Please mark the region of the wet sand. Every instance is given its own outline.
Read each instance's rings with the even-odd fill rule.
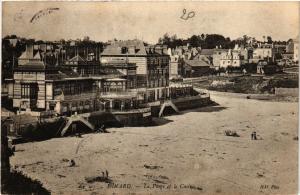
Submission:
[[[11,159],[12,167],[23,172],[32,178],[40,180],[47,189],[54,193],[79,193],[122,194],[134,193],[141,194],[197,194],[202,193],[217,194],[297,194],[298,141],[293,139],[298,135],[298,103],[284,102],[272,102],[247,99],[232,95],[225,96],[220,93],[212,93],[211,98],[220,105],[185,111],[178,115],[168,116],[163,119],[155,119],[162,125],[151,127],[121,128],[107,129],[112,133],[106,134],[85,134],[82,138],[74,137],[57,138],[45,141],[17,145],[15,155]],[[89,183],[86,178],[100,177],[107,169],[112,184],[97,181]],[[241,137],[224,136],[224,130],[236,131]],[[258,140],[251,140],[252,131],[257,131]],[[69,167],[69,159],[74,159],[75,167]]]

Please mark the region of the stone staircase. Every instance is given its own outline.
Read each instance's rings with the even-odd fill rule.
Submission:
[[[64,136],[66,132],[67,132],[69,128],[72,124],[74,122],[80,122],[84,124],[93,131],[95,130],[95,129],[94,125],[93,125],[87,120],[81,116],[75,115],[72,116],[67,118],[67,121],[64,126],[62,130],[61,131],[61,136]]]
[[[175,112],[179,113],[179,111],[177,107],[175,105],[171,100],[167,100],[169,101],[165,101],[162,105],[159,113],[159,117],[161,117],[165,108],[168,107],[172,107],[173,108]]]

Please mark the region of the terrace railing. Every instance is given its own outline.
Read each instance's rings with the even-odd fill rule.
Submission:
[[[137,96],[137,92],[121,91],[117,92],[100,92],[99,95],[100,98],[126,98],[126,97],[128,98],[132,98]]]
[[[122,110],[113,110],[115,109],[109,110],[114,114],[125,114],[140,113],[146,113],[151,112],[151,108],[149,107],[147,108],[141,108],[131,109],[127,109],[120,111]]]
[[[86,92],[84,93],[72,95],[64,95],[64,99],[65,101],[80,100],[84,100],[96,98],[97,94],[96,92]]]

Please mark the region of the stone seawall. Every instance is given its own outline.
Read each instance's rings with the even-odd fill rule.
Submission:
[[[152,122],[152,118],[151,109],[149,106],[148,108],[144,108],[136,109],[125,111],[120,111],[112,112],[112,113],[121,124],[125,126],[147,126],[151,124]]]
[[[127,114],[114,114],[116,118],[122,125],[127,126],[135,127],[136,126],[147,126],[151,124],[152,122],[152,118],[151,114],[147,115],[148,116],[143,116],[143,113],[131,113]]]
[[[174,104],[179,110],[180,111],[188,109],[191,109],[199,107],[203,107],[208,105],[212,103],[209,96],[204,96],[196,95],[198,96],[185,97],[171,100]],[[151,115],[154,117],[158,117],[161,107],[161,105],[154,105],[156,106],[151,106]],[[166,114],[171,114],[175,113],[175,112],[171,107],[167,107],[164,112]]]
[[[182,110],[191,109],[199,107],[203,107],[208,105],[212,103],[209,96],[206,97],[194,96],[192,97],[191,97],[179,99],[174,100],[173,102],[177,108],[181,111]]]
[[[298,97],[299,93],[299,88],[275,88],[275,95],[278,96],[287,96]]]

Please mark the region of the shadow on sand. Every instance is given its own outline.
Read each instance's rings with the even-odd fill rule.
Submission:
[[[212,103],[204,107],[199,107],[197,108],[184,110],[179,113],[182,114],[183,114],[191,112],[219,112],[225,109],[227,109],[227,107],[219,106],[221,105],[215,102],[213,100]]]
[[[164,118],[153,117],[152,120],[152,121],[151,125],[148,126],[161,126],[167,124],[171,122],[173,122],[173,120],[171,120]]]
[[[9,175],[4,177],[4,175],[2,175],[1,188],[1,193],[4,194],[52,194],[45,188],[44,188],[41,182],[37,180],[32,179],[29,177],[25,175],[20,171],[17,171],[13,170]],[[2,181],[5,180],[5,183]]]
[[[228,107],[218,106],[206,106],[208,107],[196,108],[198,109],[189,110],[189,112],[218,112],[223,110],[227,108]]]
[[[163,112],[163,114],[161,118],[157,117],[153,117],[152,120],[152,124],[148,126],[161,126],[174,121],[166,118],[164,117],[168,116],[177,115],[181,115],[192,112],[219,112],[225,109],[227,109],[227,107],[220,106],[218,103],[212,101],[211,104],[208,105],[204,107],[200,107],[196,108],[183,110],[178,113],[175,112],[172,108],[168,107],[166,110],[166,112]]]

